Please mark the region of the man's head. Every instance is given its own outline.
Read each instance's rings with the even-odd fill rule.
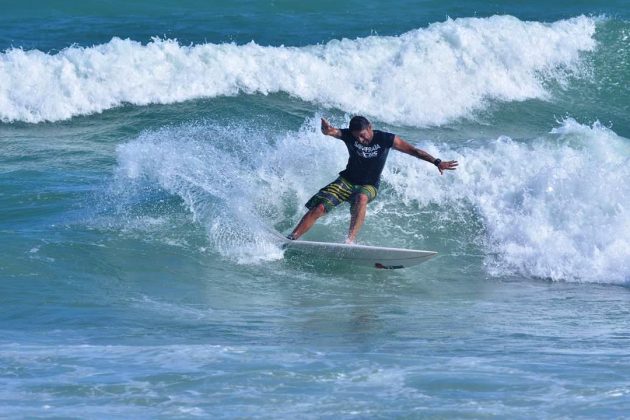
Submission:
[[[363,145],[369,144],[372,140],[374,134],[370,123],[365,117],[361,116],[354,116],[350,121],[349,125],[349,129],[353,137]]]

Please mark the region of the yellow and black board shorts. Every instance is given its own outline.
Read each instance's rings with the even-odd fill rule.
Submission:
[[[319,190],[305,205],[309,210],[322,203],[327,213],[328,212],[343,202],[349,201],[352,203],[354,197],[358,194],[365,194],[368,198],[369,203],[377,196],[378,191],[376,187],[372,185],[356,185],[351,183],[342,177],[338,177],[336,180]]]

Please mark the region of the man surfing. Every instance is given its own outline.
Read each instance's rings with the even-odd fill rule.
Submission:
[[[373,129],[371,124],[364,116],[354,116],[350,121],[348,129],[335,128],[322,117],[321,122],[321,130],[323,134],[342,140],[346,145],[349,155],[348,163],[345,170],[341,171],[337,179],[319,190],[305,205],[308,210],[291,234],[286,237],[295,241],[311,228],[316,220],[343,202],[350,202],[351,208],[351,219],[346,243],[354,243],[357,234],[364,222],[367,206],[377,195],[381,176],[390,148],[410,155],[431,163],[435,165],[442,175],[444,170],[455,170],[458,165],[457,161],[444,161],[435,158],[426,152],[413,146],[395,134]]]

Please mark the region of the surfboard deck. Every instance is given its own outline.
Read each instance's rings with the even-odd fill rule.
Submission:
[[[371,267],[381,269],[397,269],[404,268],[416,265],[426,261],[437,255],[437,252],[431,251],[395,248],[363,245],[321,242],[298,240],[290,240],[283,237],[283,242],[282,247],[288,250],[294,250],[304,252],[319,257],[339,261],[346,261],[352,264]]]

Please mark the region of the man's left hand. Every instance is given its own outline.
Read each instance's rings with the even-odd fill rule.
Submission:
[[[450,161],[444,161],[440,162],[437,166],[439,171],[442,175],[444,170],[454,170],[458,167],[458,162],[454,160]]]

